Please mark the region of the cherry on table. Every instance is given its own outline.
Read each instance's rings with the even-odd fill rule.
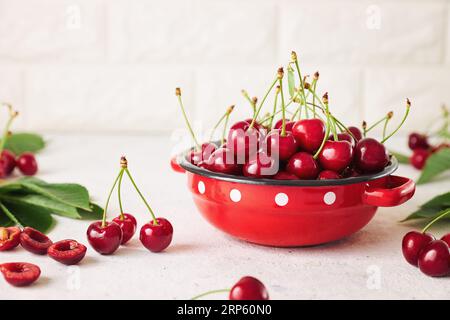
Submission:
[[[84,245],[74,240],[68,239],[56,242],[49,247],[47,252],[50,257],[59,262],[66,265],[72,265],[76,264],[81,261],[84,257],[86,253],[87,249]]]
[[[11,250],[18,246],[20,242],[20,239],[21,229],[17,227],[0,227],[0,251],[6,251]]]
[[[410,162],[412,166],[419,170],[423,169],[423,168],[425,165],[427,160],[431,153],[428,150],[424,149],[414,149],[413,153],[410,158]]]
[[[316,179],[319,173],[319,167],[316,161],[313,156],[308,153],[304,152],[298,152],[291,157],[288,162],[286,166],[286,170],[290,173],[295,175],[301,179]]]
[[[153,252],[158,252],[162,251],[169,246],[172,240],[173,234],[173,228],[171,224],[167,219],[163,218],[156,218],[157,225],[152,219],[149,223],[144,224],[141,228],[140,233],[140,240],[145,247],[149,250]]]
[[[286,130],[284,137],[280,130],[273,130],[266,136],[266,140],[267,150],[268,154],[279,157],[277,158],[282,161],[287,160],[297,151],[297,143],[292,133]]]
[[[267,290],[262,282],[253,277],[247,276],[240,279],[232,288],[229,294],[229,300],[269,300],[269,296]]]
[[[123,235],[121,243],[122,245],[126,243],[132,238],[136,231],[137,227],[137,222],[134,216],[128,213],[123,213],[123,216],[122,214],[112,220],[114,222],[119,225],[119,226],[122,230]]]
[[[408,138],[408,145],[411,150],[420,149],[426,149],[430,148],[430,145],[429,145],[427,136],[416,132],[414,132],[410,134]]]
[[[294,136],[302,150],[305,150],[309,152],[314,152],[318,150],[324,138],[326,129],[324,124],[322,120],[315,118],[317,119],[306,119],[298,121],[293,125],[292,132]]]
[[[339,174],[334,171],[330,170],[324,170],[320,172],[318,177],[316,178],[319,180],[337,179],[340,179],[341,177]]]
[[[20,262],[12,262],[10,263],[4,263],[0,265],[0,271],[3,275],[6,281],[10,284],[18,287],[27,286],[31,284],[36,281],[39,277],[41,273],[40,268],[36,265],[30,263]]]
[[[278,172],[279,166],[279,161],[275,157],[271,156],[264,152],[258,152],[256,155],[252,156],[250,160],[243,166],[243,175],[247,177],[258,178],[267,178],[273,176]]]
[[[378,141],[372,138],[364,138],[357,143],[354,150],[354,163],[358,169],[365,173],[371,173],[375,172],[382,171],[389,161],[389,157],[388,152],[384,145]]]
[[[353,156],[353,148],[350,142],[346,141],[339,141],[327,140],[319,154],[319,162],[322,167],[327,170],[331,170],[337,172],[342,172],[352,162]]]
[[[102,221],[96,221],[91,224],[87,230],[87,237],[90,244],[96,251],[103,255],[108,255],[114,253],[119,247],[122,241],[123,233],[122,235],[122,230],[118,224],[114,222],[106,222],[105,225],[102,225]]]
[[[42,255],[46,254],[48,249],[53,243],[46,235],[39,231],[33,228],[29,227],[25,227],[22,231],[20,235],[20,243],[22,247],[28,251],[33,253]]]
[[[428,233],[424,233],[416,231],[411,231],[406,234],[403,238],[402,243],[402,251],[403,255],[407,262],[417,267],[418,263],[419,254],[424,247],[428,244],[435,239],[432,235]]]
[[[29,176],[35,175],[37,173],[38,169],[37,161],[36,161],[35,157],[32,153],[28,152],[26,152],[19,156],[16,161],[17,166],[22,173],[23,174]]]
[[[441,240],[433,240],[424,247],[419,254],[418,265],[420,270],[425,274],[429,276],[436,277],[446,276],[449,272],[450,256],[449,247],[447,243]]]

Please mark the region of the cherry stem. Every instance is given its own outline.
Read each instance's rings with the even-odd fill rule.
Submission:
[[[392,117],[386,117],[383,127],[382,135],[382,139],[385,139],[386,135],[387,126],[391,118]]]
[[[313,112],[314,118],[317,116],[315,102],[315,95],[316,91],[317,79],[314,79],[312,83],[313,92],[314,92],[312,100],[313,106]]]
[[[128,168],[126,168],[124,169],[133,185],[135,189],[139,195],[149,211],[151,215],[153,220],[153,224],[157,227],[158,223],[154,213],[150,206],[141,192],[137,186],[133,178],[132,177],[130,172]]]
[[[18,112],[13,110],[11,105],[8,103],[2,103],[8,108],[9,114],[9,118],[5,126],[1,141],[0,142],[0,153],[2,152],[6,143],[10,131],[10,127],[14,119],[18,116]]]
[[[213,294],[220,293],[229,292],[232,290],[230,289],[217,289],[219,290],[214,290],[203,293],[192,298],[190,299],[192,300],[196,300],[202,297]]]
[[[439,215],[430,222],[423,228],[422,233],[424,233],[436,222],[446,216],[450,214],[450,209],[446,209]]]
[[[407,99],[406,108],[406,110],[403,118],[401,122],[396,129],[392,132],[386,137],[382,139],[381,143],[383,143],[385,142],[395,134],[402,126],[406,120],[408,116],[410,109],[410,104],[411,106],[409,99]]]
[[[248,129],[253,128],[253,127],[260,112],[264,103],[268,96],[271,91],[278,81],[278,77],[275,78],[275,79],[261,101],[259,106],[254,115],[251,123]]]
[[[269,129],[272,129],[273,121],[276,114],[277,108],[278,96],[280,92],[280,87],[277,87],[276,90],[274,101],[273,111],[269,119],[270,119],[269,125]],[[264,119],[263,122],[265,122]]]
[[[225,141],[226,130],[227,128],[230,115],[230,113],[227,113],[225,119],[225,121],[222,133],[221,144],[223,145]]]
[[[302,93],[302,99],[303,99],[302,103],[305,104],[306,102],[306,98],[304,88],[304,83],[299,66],[297,58],[295,53],[295,56],[294,63],[299,77],[301,93]]]
[[[23,226],[19,221],[7,208],[7,207],[3,205],[4,204],[0,202],[0,207],[8,218],[17,225],[21,228],[23,228]]]
[[[279,79],[280,92],[281,98],[282,116],[282,125],[281,136],[286,136],[286,121],[285,112],[286,114],[285,105],[284,95],[283,91],[282,78]]]
[[[121,187],[124,171],[125,170],[121,170],[120,179],[119,177],[118,186],[118,199],[120,211],[120,219],[123,221],[125,218],[123,212],[124,214],[123,205],[122,207],[121,191]]]
[[[250,104],[252,108],[253,112],[253,116],[255,115],[256,111],[256,106],[255,104],[248,94],[246,90],[241,90],[241,92],[244,97]]]
[[[102,222],[102,227],[103,229],[106,225],[106,218],[107,210],[110,200],[112,194],[118,181],[123,173],[124,169],[122,168],[114,181],[113,185],[110,190],[106,203],[104,208]]]
[[[176,95],[178,98],[179,103],[182,111],[183,116],[187,126],[192,138],[193,139],[196,146],[196,150],[199,151],[201,150],[201,147],[195,135],[187,116],[181,97],[181,92],[180,88],[176,88]]]
[[[217,129],[225,118],[230,114],[234,107],[234,106],[227,108],[226,112],[223,114],[213,128],[211,133],[209,141],[212,141],[213,139],[214,134]]]
[[[386,121],[387,117],[388,116],[384,116],[384,117],[376,122],[368,128],[366,128],[365,132],[366,134],[373,129],[385,121]]]
[[[325,135],[319,148],[315,154],[314,154],[313,158],[316,159],[317,159],[325,144],[325,143],[327,140],[330,133],[330,126],[331,126],[330,122],[330,118],[328,116],[327,118],[327,123]]]

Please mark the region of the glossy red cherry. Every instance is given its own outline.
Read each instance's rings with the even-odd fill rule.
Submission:
[[[265,152],[260,152],[255,155],[251,157],[251,158],[243,167],[243,172],[244,176],[248,177],[257,178],[267,178],[275,175],[278,171],[279,167],[279,163],[275,157],[267,155]]]
[[[418,260],[419,254],[424,247],[429,243],[435,239],[431,234],[427,233],[423,233],[416,231],[411,231],[406,234],[403,238],[402,245],[402,251],[403,255],[407,262],[414,266],[418,266]]]
[[[341,177],[339,174],[334,171],[330,170],[324,170],[320,172],[318,178],[316,179],[321,180],[336,179],[340,179]]]
[[[6,251],[11,250],[18,246],[20,242],[20,236],[21,232],[20,228],[16,227],[11,227],[3,228],[5,227],[0,227],[0,251]]]
[[[299,145],[301,149],[310,152],[314,152],[318,150],[324,138],[325,134],[325,126],[323,122],[319,119],[305,119],[296,122],[292,128],[292,132]]]
[[[355,143],[362,139],[363,136],[361,130],[358,128],[353,126],[349,126],[351,127],[348,127],[348,129],[356,139]]]
[[[23,174],[29,176],[35,175],[37,173],[38,169],[37,160],[36,162],[35,156],[31,153],[27,152],[25,153],[24,153],[18,157],[16,162],[17,166],[22,173]]]
[[[445,242],[446,242],[449,247],[450,247],[450,233],[449,233],[445,235],[440,239]]]
[[[419,254],[418,265],[420,270],[425,274],[429,276],[437,277],[444,276],[448,275],[449,271],[450,257],[449,247],[445,241],[439,240],[434,240],[426,245]]]
[[[304,152],[298,152],[291,157],[288,162],[286,166],[286,170],[301,179],[316,179],[319,173],[319,168],[317,163],[313,156],[308,153]]]
[[[286,121],[285,127],[286,131],[288,131],[292,132],[293,128],[293,127],[295,123],[294,121]],[[282,118],[275,123],[274,128],[275,129],[281,130],[282,128]]]
[[[347,141],[339,141],[327,140],[319,154],[319,162],[322,167],[327,170],[331,170],[337,172],[342,172],[345,168],[349,166],[352,161],[353,157],[353,149],[351,143]]]
[[[389,155],[387,150],[383,144],[372,138],[364,138],[357,143],[355,147],[354,154],[354,163],[358,169],[365,173],[370,173],[375,172],[382,171],[389,161]]]
[[[228,135],[227,142],[227,146],[234,154],[237,159],[239,164],[243,164],[252,155],[256,153],[259,148],[260,136],[260,131],[254,127],[250,129],[250,125],[246,121],[241,121],[234,124],[230,129]]]
[[[287,130],[284,136],[282,135],[280,130],[273,130],[268,134],[266,138],[267,152],[271,155],[275,157],[282,161],[287,160],[297,151],[297,143],[292,133]]]
[[[342,133],[338,133],[337,136],[339,141],[347,141],[351,143],[352,145],[352,147],[355,143],[354,139],[352,137],[349,133],[343,132]],[[333,141],[334,140],[334,136],[332,135],[330,135],[328,139],[329,140]]]
[[[202,160],[207,160],[216,149],[217,151],[217,145],[213,143],[209,142],[208,142],[201,144],[202,154]]]
[[[44,234],[37,230],[30,227],[25,227],[22,231],[20,235],[20,243],[23,248],[33,253],[43,255],[47,253],[47,249],[51,246],[53,242]]]
[[[247,276],[240,279],[232,288],[229,294],[229,300],[269,300],[269,296],[267,290],[262,282],[253,277]]]
[[[112,220],[114,222],[119,225],[119,226],[122,230],[122,235],[123,233],[121,244],[125,244],[126,243],[132,238],[136,231],[137,226],[137,222],[134,216],[130,214],[126,213],[123,213],[123,217],[120,215]]]
[[[226,148],[219,148],[212,154],[206,163],[208,169],[212,171],[227,174],[240,174],[241,170],[241,166],[237,164],[233,153],[230,149]]]
[[[427,160],[431,153],[427,150],[423,149],[415,149],[409,160],[410,160],[411,165],[417,169],[420,170],[425,166]]]
[[[10,175],[13,171],[16,165],[15,155],[10,151],[8,150],[4,150],[1,152],[0,161],[0,178],[4,178]]]
[[[195,165],[196,165],[202,161],[203,160],[202,153],[199,151],[192,150],[188,152],[186,156],[186,160],[191,163]]]
[[[102,226],[102,221],[96,221],[89,226],[87,230],[87,237],[90,244],[96,251],[103,255],[108,255],[114,253],[119,247],[122,241],[123,233],[122,235],[122,230],[119,225],[114,222],[106,222],[106,226]]]
[[[430,147],[427,136],[419,133],[411,133],[409,136],[408,141],[408,145],[411,150],[420,149],[427,149]]]
[[[143,225],[140,231],[140,240],[145,247],[149,250],[153,252],[158,252],[162,251],[169,246],[172,240],[173,234],[173,228],[171,224],[167,219],[163,218],[156,218],[157,222],[157,225],[155,225],[153,220]]]
[[[39,267],[35,265],[30,263],[20,262],[13,262],[11,263],[5,263],[0,265],[0,270],[3,275],[5,280],[10,284],[18,287],[27,286],[31,284],[36,281],[40,277],[41,271]]]
[[[79,243],[74,240],[68,239],[66,240],[62,240],[57,242],[53,244],[49,247],[47,252],[50,257],[59,262],[66,265],[72,265],[76,264],[82,260],[85,256],[87,249],[84,245]]]
[[[278,180],[298,180],[298,177],[295,175],[291,173],[284,171],[279,171],[273,178],[273,179]]]

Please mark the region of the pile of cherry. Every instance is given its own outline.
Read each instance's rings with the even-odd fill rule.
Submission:
[[[425,134],[414,132],[409,135],[408,140],[408,144],[409,148],[413,151],[412,155],[410,157],[410,162],[412,166],[419,170],[423,169],[429,156],[432,154],[437,152],[445,148],[450,148],[450,144],[443,142],[439,144],[434,146],[429,143],[429,137]]]
[[[19,227],[0,227],[0,251],[8,251],[14,249],[20,244],[23,248],[32,253],[40,255],[47,255],[53,259],[66,265],[71,265],[76,264],[82,260],[86,254],[87,248],[83,245],[74,240],[68,239],[59,241],[54,243],[44,234],[37,230],[30,227],[26,227],[22,229]],[[27,286],[34,282],[39,278],[41,271],[37,265],[25,262],[11,262],[1,264],[0,269],[6,281],[12,285],[17,286]]]
[[[241,175],[252,178],[260,178],[284,180],[310,179],[338,179],[380,172],[390,163],[390,156],[384,144],[392,135],[396,133],[407,117],[411,104],[407,99],[405,116],[399,126],[390,134],[384,134],[381,141],[365,136],[367,132],[364,127],[364,135],[358,127],[347,127],[330,112],[328,92],[319,98],[315,91],[319,73],[315,73],[313,82],[309,83],[301,75],[295,52],[293,52],[288,68],[296,67],[300,84],[298,88],[293,89],[295,93],[286,104],[283,87],[284,69],[279,68],[275,79],[257,107],[257,98],[249,99],[253,107],[253,118],[235,122],[226,134],[226,121],[220,147],[211,142],[200,144],[193,133],[182,102],[180,88],[176,88],[176,93],[188,128],[195,143],[195,147],[186,156],[187,161],[201,168],[220,173],[234,175]],[[273,111],[264,118],[258,118],[267,96],[274,93],[274,101]],[[297,106],[297,111],[291,119],[286,118],[287,108],[290,104]],[[281,119],[272,126],[275,116],[281,112]],[[308,97],[312,97],[312,102],[308,102]],[[225,119],[228,120],[229,112]]]

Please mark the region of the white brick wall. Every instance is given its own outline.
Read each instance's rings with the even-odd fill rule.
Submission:
[[[244,88],[252,95],[261,96],[273,77],[279,65],[288,61],[292,48],[298,52],[305,75],[320,70],[320,90],[329,92],[333,110],[348,123],[359,124],[363,119],[374,120],[393,108],[400,119],[406,95],[413,101],[412,115],[408,123],[409,128],[420,127],[438,112],[442,102],[450,103],[450,6],[448,1],[432,0],[365,1],[351,0],[336,1],[276,0],[132,0],[0,0],[0,100],[12,101],[23,114],[17,124],[21,129],[64,132],[170,132],[183,125],[173,90],[177,86],[182,86],[186,106],[196,123],[205,128],[212,125],[229,104],[236,104],[235,118],[245,116],[250,109],[239,92]]]

